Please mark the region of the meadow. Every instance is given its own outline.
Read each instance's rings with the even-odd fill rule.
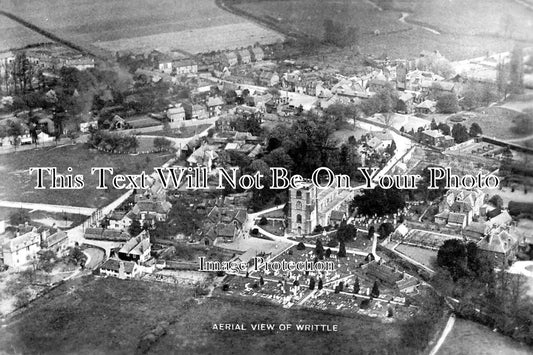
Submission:
[[[0,169],[3,173],[3,178],[0,182],[0,200],[76,206],[85,207],[100,207],[106,205],[126,191],[111,188],[104,190],[97,190],[98,176],[91,174],[91,167],[112,167],[115,174],[138,174],[144,170],[149,174],[153,172],[153,167],[160,166],[174,156],[167,152],[148,154],[131,155],[127,154],[109,154],[86,148],[83,144],[54,147],[50,147],[0,155]],[[29,167],[57,167],[58,173],[67,174],[67,168],[72,166],[72,174],[80,174],[84,176],[85,184],[84,188],[79,190],[71,189],[58,190],[40,189],[35,189],[36,183],[36,173],[29,175]],[[50,177],[45,173],[45,184],[50,184]]]
[[[359,27],[361,35],[358,46],[362,53],[378,56],[386,54],[393,58],[414,58],[423,50],[438,50],[449,59],[456,60],[482,56],[488,52],[498,52],[511,50],[515,39],[530,46],[533,42],[533,24],[531,20],[531,11],[512,0],[498,1],[494,0],[484,1],[478,0],[465,2],[456,0],[445,1],[435,0],[393,0],[391,9],[383,9],[375,4],[381,1],[359,1],[355,2],[330,0],[324,1],[315,0],[305,1],[294,0],[282,1],[258,1],[238,0],[234,6],[253,15],[262,17],[288,31],[302,32],[323,39],[324,31],[324,20],[331,19],[347,25]],[[507,32],[507,37],[502,36],[504,28],[504,18],[509,18],[512,23]]]
[[[278,34],[218,8],[213,0],[162,0],[158,1],[130,0],[98,0],[94,1],[76,0],[27,0],[23,1],[4,1],[4,9],[35,25],[75,42],[90,43],[105,49],[118,50],[134,50],[171,49],[178,48],[186,51],[199,52],[245,46],[259,42],[271,43],[283,37]]]
[[[34,353],[47,354],[66,353],[89,354],[127,354],[140,353],[138,346],[142,337],[159,324],[165,324],[166,331],[149,347],[149,353],[166,354],[176,353],[191,354],[270,354],[303,353],[307,354],[336,353],[379,354],[386,348],[391,354],[406,342],[401,339],[401,322],[386,323],[363,316],[345,316],[302,309],[286,309],[259,302],[241,300],[222,296],[198,300],[193,298],[195,290],[169,284],[89,276],[85,278],[72,281],[55,289],[48,296],[37,301],[31,309],[7,321],[7,325],[0,334],[0,345],[10,353]],[[272,330],[252,331],[250,326],[255,323],[289,324],[338,324],[338,332],[298,332],[293,328],[289,331]],[[247,330],[213,330],[213,324],[243,324]]]

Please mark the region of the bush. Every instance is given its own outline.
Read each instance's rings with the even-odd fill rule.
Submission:
[[[222,291],[226,292],[227,291],[229,290],[229,286],[228,284],[224,284],[222,287]]]
[[[267,218],[263,216],[260,220],[259,223],[260,226],[267,225],[268,223],[268,222]]]
[[[305,248],[306,248],[304,243],[302,242],[298,243],[298,244],[296,248],[298,250],[305,250]]]

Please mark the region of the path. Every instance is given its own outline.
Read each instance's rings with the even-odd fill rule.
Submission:
[[[430,355],[436,355],[440,348],[444,342],[447,336],[451,331],[455,322],[455,315],[451,314],[448,320],[443,332],[440,337],[437,343],[433,348],[429,354]]]
[[[411,14],[407,12],[402,12],[401,15],[400,19],[398,21],[402,23],[411,25],[422,29],[430,32],[437,35],[441,35],[441,32],[438,31],[430,27],[422,25],[416,22],[412,21],[413,20],[409,21],[407,19]]]
[[[56,205],[36,203],[17,202],[9,201],[0,201],[0,207],[16,208],[20,208],[32,210],[38,210],[51,212],[62,213],[64,212],[67,213],[86,215],[89,216],[97,210],[94,208],[80,207],[64,205]]]

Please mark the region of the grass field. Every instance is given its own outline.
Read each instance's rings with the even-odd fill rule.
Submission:
[[[52,42],[48,38],[28,29],[16,22],[3,16],[0,16],[0,31],[2,32],[2,36],[0,36],[0,52],[15,49],[22,48],[29,45],[39,43],[47,43]]]
[[[250,1],[236,6],[252,14],[276,21],[277,25],[289,31],[300,31],[322,39],[324,33],[323,24],[325,19],[331,19],[360,28],[361,38],[358,44],[363,53],[377,55],[385,53],[394,58],[415,57],[423,50],[433,50],[437,49],[449,59],[456,60],[482,56],[488,51],[500,52],[511,50],[514,41],[497,36],[502,28],[502,16],[509,14],[513,22],[513,37],[529,43],[533,43],[531,15],[524,7],[511,0],[499,1],[494,0],[486,1],[477,0],[465,2],[456,0],[445,1],[435,0],[427,0],[393,1],[393,8],[380,10],[369,1],[347,1],[329,0],[325,1],[313,0],[308,1],[291,0],[287,1]],[[437,30],[440,34],[429,31],[425,27]],[[374,33],[375,29],[381,32],[377,37]],[[399,20],[406,15],[405,21]]]
[[[3,175],[0,185],[0,200],[67,205],[85,207],[98,207],[108,204],[125,191],[112,189],[97,191],[98,179],[97,175],[91,175],[91,167],[113,167],[114,173],[131,174],[137,174],[144,170],[149,174],[153,172],[153,167],[160,166],[173,156],[167,152],[143,155],[109,154],[87,149],[84,145],[77,144],[60,147],[45,148],[0,155],[0,170]],[[59,173],[67,174],[67,167],[73,167],[72,174],[80,174],[84,176],[85,185],[83,189],[77,190],[72,189],[66,190],[33,189],[36,185],[36,173],[30,176],[29,167],[57,167]],[[45,173],[45,184],[50,184],[50,177]]]
[[[151,347],[149,353],[158,354],[278,354],[296,353],[309,354],[337,353],[370,354],[381,354],[383,349],[399,345],[400,323],[385,323],[363,316],[347,317],[304,310],[288,309],[231,298],[210,298],[199,301],[192,299],[193,290],[161,283],[147,283],[139,281],[122,281],[114,278],[98,279],[90,277],[70,282],[52,291],[51,297],[39,300],[33,308],[9,321],[9,325],[0,334],[0,345],[9,352],[50,354],[65,353],[88,354],[135,354],[140,338],[162,321],[170,322],[165,333]],[[299,332],[294,330],[295,324],[319,324],[338,325],[338,332]],[[293,324],[291,331],[251,331],[251,323]],[[236,331],[213,330],[213,325],[221,323],[242,324],[248,330]]]
[[[520,344],[505,336],[497,333],[492,332],[490,328],[481,325],[473,322],[457,318],[455,324],[441,348],[438,354],[461,355],[459,354],[479,355],[494,354],[521,355],[532,354],[532,349]]]
[[[151,49],[169,49],[178,48],[193,52],[200,52],[226,48],[232,48],[251,45],[256,42],[271,43],[283,37],[278,34],[218,8],[213,0],[162,0],[158,1],[132,0],[98,0],[94,1],[78,0],[28,0],[21,2],[2,1],[5,9],[38,26],[77,42],[81,41],[113,50],[134,49],[146,50]]]

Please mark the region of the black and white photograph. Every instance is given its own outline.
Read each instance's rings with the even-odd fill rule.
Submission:
[[[156,355],[308,355],[533,355],[533,0],[0,0],[0,355]]]

